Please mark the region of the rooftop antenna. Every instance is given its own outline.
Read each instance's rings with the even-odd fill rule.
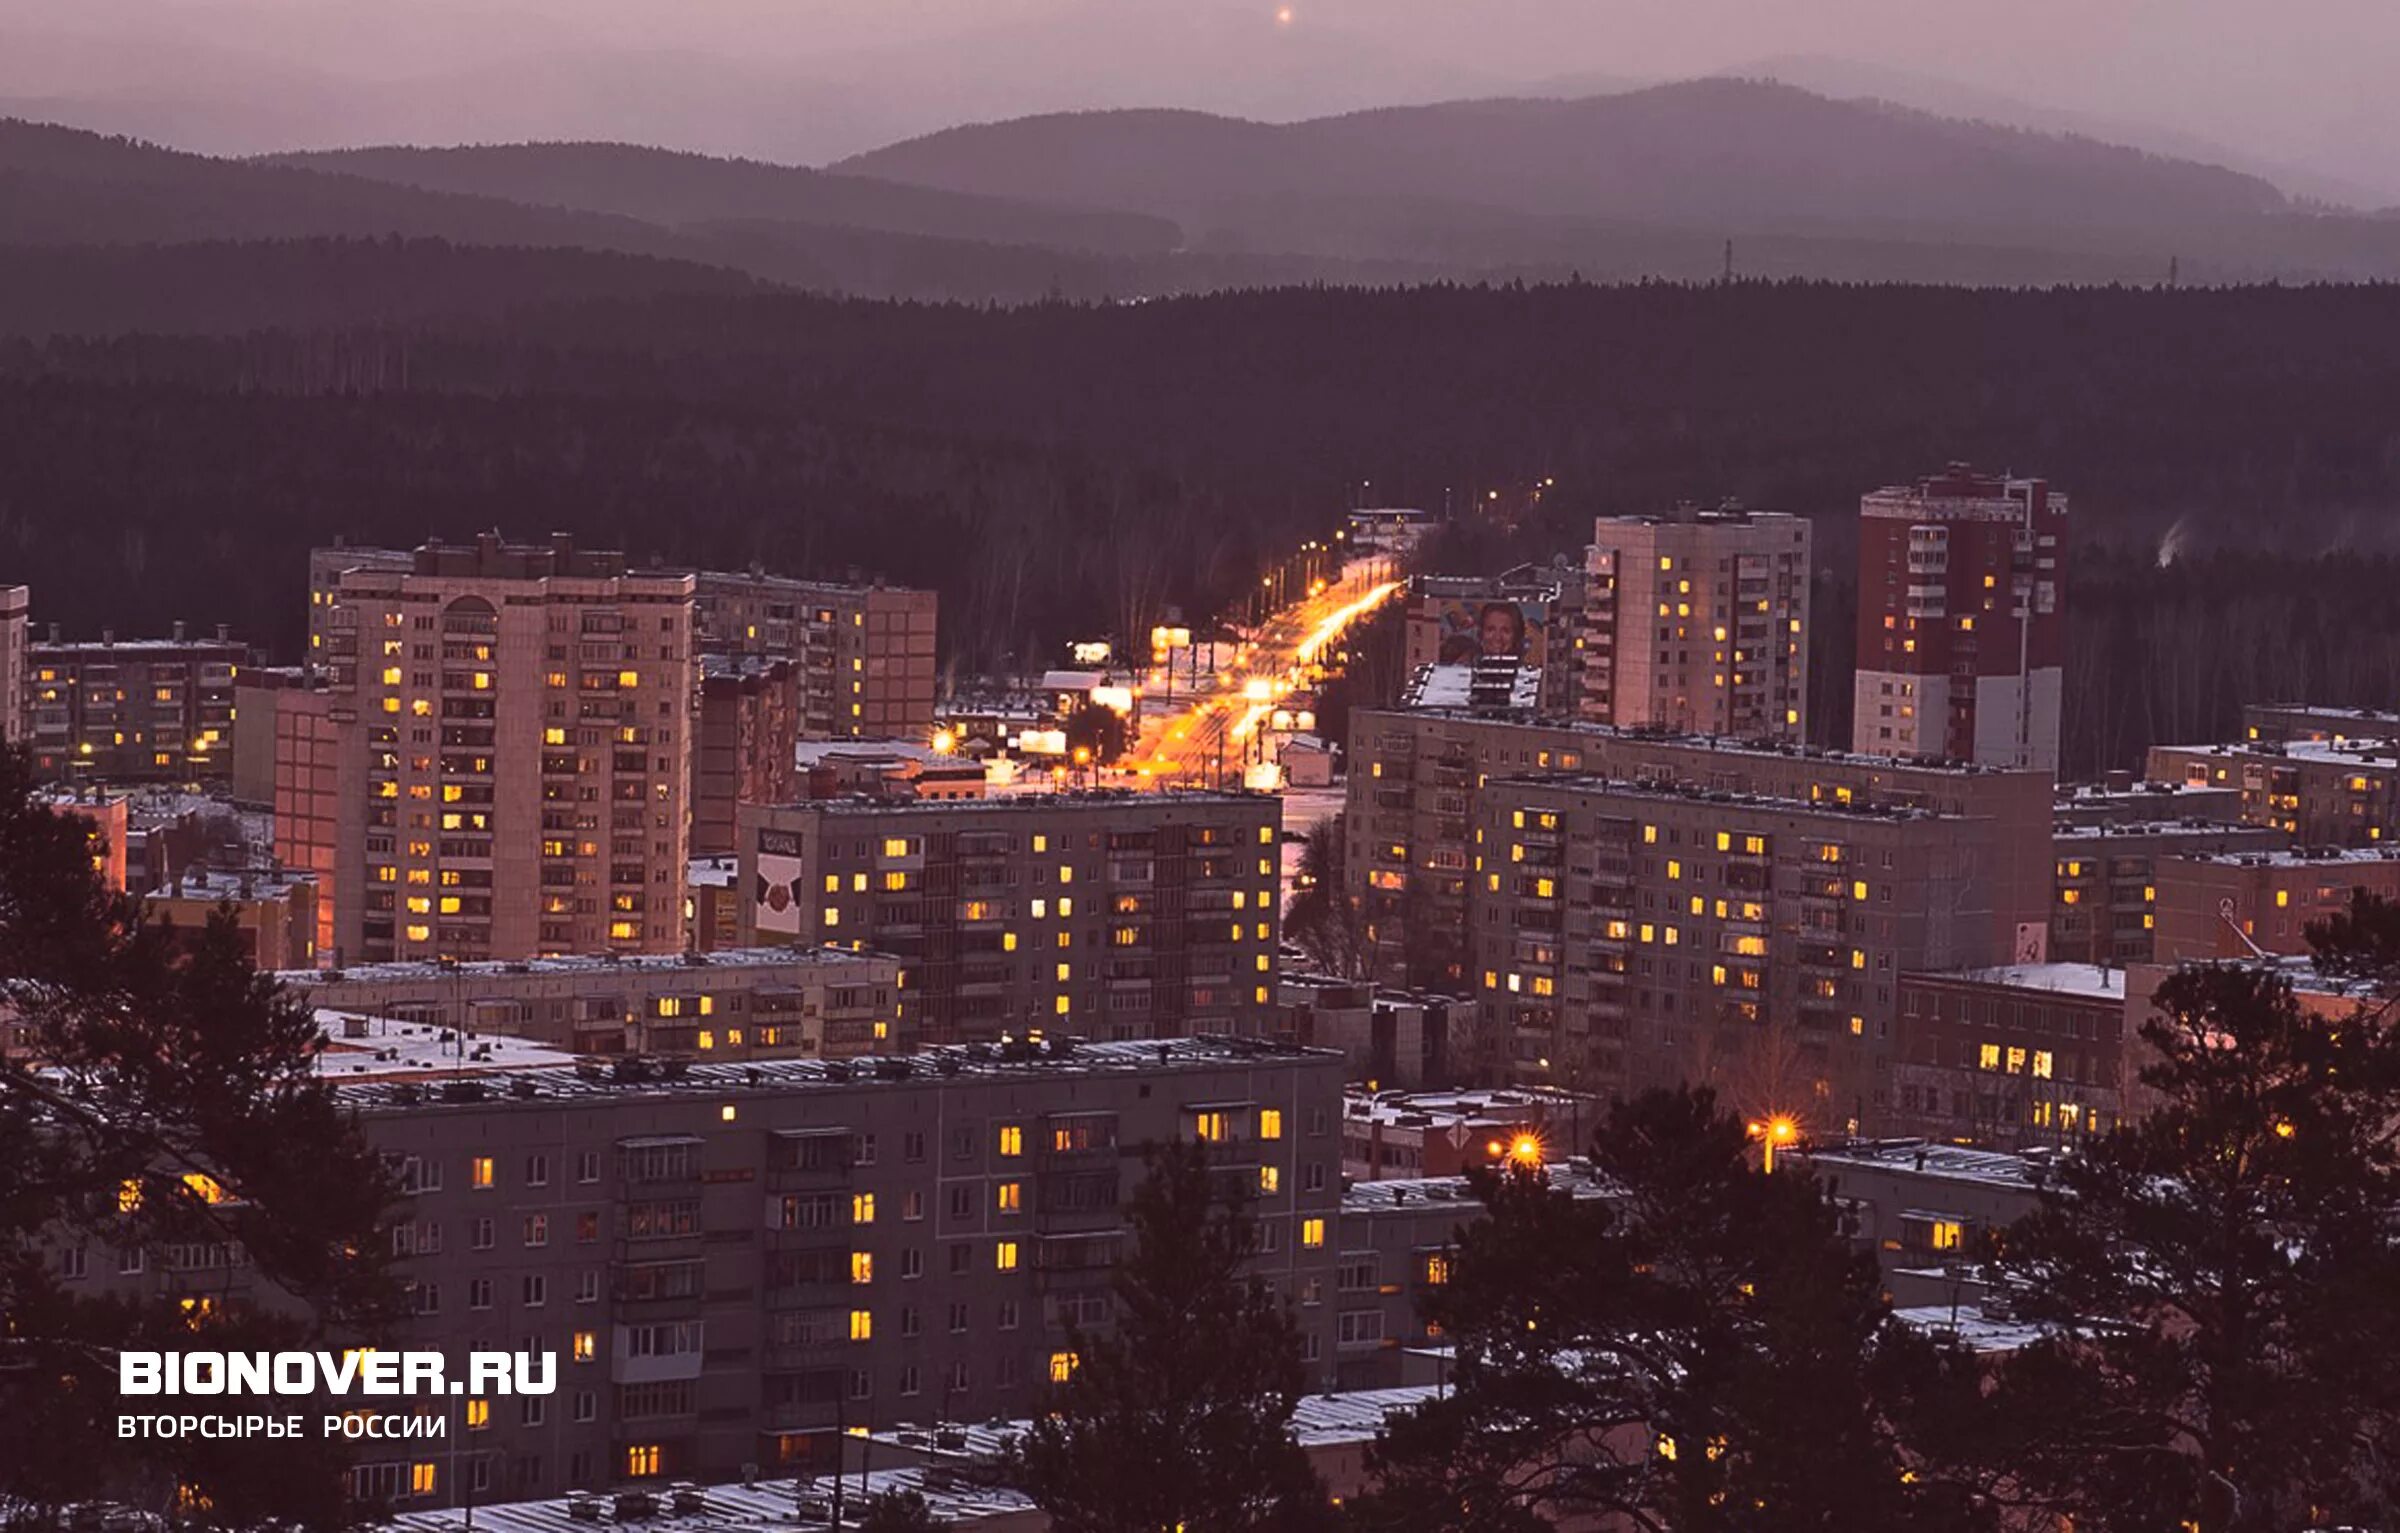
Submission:
[[[1735,279],[1733,241],[1728,237],[1724,243],[1722,281],[1723,285],[1731,286]]]
[[[2257,944],[2235,919],[2235,903],[2230,897],[2220,900],[2218,911],[2221,920],[2227,927],[2248,950],[2252,958],[2263,962],[2268,961],[2270,955]]]

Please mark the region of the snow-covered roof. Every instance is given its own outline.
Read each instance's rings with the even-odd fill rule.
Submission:
[[[705,1486],[659,1486],[649,1492],[656,1504],[646,1515],[617,1516],[615,1494],[477,1505],[472,1508],[473,1526],[488,1533],[582,1533],[609,1526],[638,1526],[648,1533],[710,1533],[714,1530],[824,1529],[830,1525],[831,1476],[801,1483],[788,1478]],[[938,1523],[969,1526],[1003,1517],[1026,1517],[1034,1511],[1031,1501],[1011,1488],[970,1483],[920,1467],[849,1473],[845,1478],[846,1513],[852,1517],[875,1495],[908,1490],[923,1496]],[[464,1533],[469,1513],[461,1508],[403,1514],[377,1526],[407,1533]],[[578,1516],[574,1505],[580,1499],[588,1515]]]

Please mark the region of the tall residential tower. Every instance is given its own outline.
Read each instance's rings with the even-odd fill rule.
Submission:
[[[687,802],[695,677],[692,576],[627,571],[621,555],[578,549],[563,535],[541,545],[510,545],[489,534],[466,546],[426,544],[405,572],[359,564],[339,574],[327,637],[332,669],[331,723],[339,738],[335,926],[340,957],[347,962],[426,958],[517,959],[556,953],[681,951],[688,835]]]
[[[1955,463],[1944,473],[1862,498],[1853,747],[1861,753],[1941,758],[2056,772],[2059,758],[2063,638],[2060,561],[2069,505],[2042,480],[1985,475]]]
[[[1686,507],[1671,515],[1598,519],[1587,560],[1580,716],[1587,722],[1796,743],[1806,739],[1807,655],[1811,527],[1801,516],[1732,508],[1704,511]]]

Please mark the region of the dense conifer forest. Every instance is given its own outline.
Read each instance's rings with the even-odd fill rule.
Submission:
[[[1070,634],[1141,631],[1169,604],[1204,617],[1253,582],[1261,560],[1325,529],[1359,498],[1449,511],[1459,560],[1490,563],[1580,547],[1590,516],[1728,498],[1809,514],[1818,524],[1820,677],[1843,674],[1854,507],[1861,491],[1959,461],[2050,477],[2075,503],[2068,763],[2077,772],[2131,764],[2149,741],[2221,733],[2244,697],[2400,702],[2392,524],[2400,481],[2400,286],[2007,290],[1806,284],[1278,289],[1132,303],[975,307],[701,290],[672,266],[677,291],[530,302],[524,265],[385,245],[376,267],[428,263],[409,316],[362,306],[358,252],[282,257],[295,280],[350,284],[281,328],[175,335],[173,304],[151,298],[152,330],[0,341],[0,573],[36,586],[37,618],[79,635],[183,619],[228,623],[278,656],[298,656],[304,550],[337,530],[357,541],[563,529],[652,558],[878,573],[942,590],[945,653],[962,666],[1042,661]],[[1824,738],[1846,734],[1846,689],[1825,685],[1817,701]],[[570,294],[611,293],[624,276],[580,258]]]

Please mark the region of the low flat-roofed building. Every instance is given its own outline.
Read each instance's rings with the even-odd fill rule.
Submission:
[[[229,914],[253,964],[264,970],[313,970],[317,960],[317,884],[312,874],[277,866],[233,871],[190,870],[144,896],[145,917],[174,926],[182,940],[194,940],[219,913]]]
[[[1384,989],[1369,981],[1286,971],[1277,982],[1279,1018],[1274,1035],[1291,1041],[1340,1051],[1348,1062],[1351,1078],[1402,1091],[1453,1085],[1470,1043],[1475,1007],[1473,1001]]]
[[[880,954],[816,948],[770,947],[725,949],[679,956],[594,955],[507,962],[395,962],[278,975],[317,1007],[431,1024],[463,1032],[528,1038],[583,1054],[672,1054],[704,1059],[838,1058],[900,1048],[910,1037],[900,961]]]
[[[1585,1134],[1597,1128],[1605,1107],[1598,1100],[1559,1090],[1514,1087],[1439,1091],[1372,1090],[1354,1086],[1346,1090],[1343,1108],[1343,1172],[1353,1183],[1459,1175],[1467,1169],[1530,1156],[1547,1161],[1581,1145]]]
[[[1916,1139],[1839,1142],[1799,1152],[1808,1168],[1857,1220],[1855,1238],[1875,1252],[1894,1305],[1905,1308],[1978,1300],[1982,1292],[1958,1270],[1972,1263],[1983,1238],[2035,1210],[2052,1153],[2013,1154]]]
[[[1356,1182],[1345,1189],[1337,1231],[1339,1254],[1334,1290],[1326,1299],[1335,1312],[1333,1369],[1311,1373],[1339,1390],[1377,1391],[1423,1382],[1425,1355],[1448,1345],[1426,1319],[1423,1307],[1434,1291],[1451,1280],[1451,1264],[1461,1230],[1486,1212],[1470,1181],[1461,1175]],[[1587,1159],[1563,1157],[1544,1161],[1541,1168],[1551,1188],[1582,1198],[1607,1196],[1608,1189]]]
[[[2126,1109],[2123,1095],[2130,1067],[2126,1025],[2127,969],[2052,961],[1952,972],[1907,972],[1900,977],[1900,1057],[1894,1068],[1895,1130],[2009,1150],[2035,1145],[2066,1145],[2116,1126]]]

